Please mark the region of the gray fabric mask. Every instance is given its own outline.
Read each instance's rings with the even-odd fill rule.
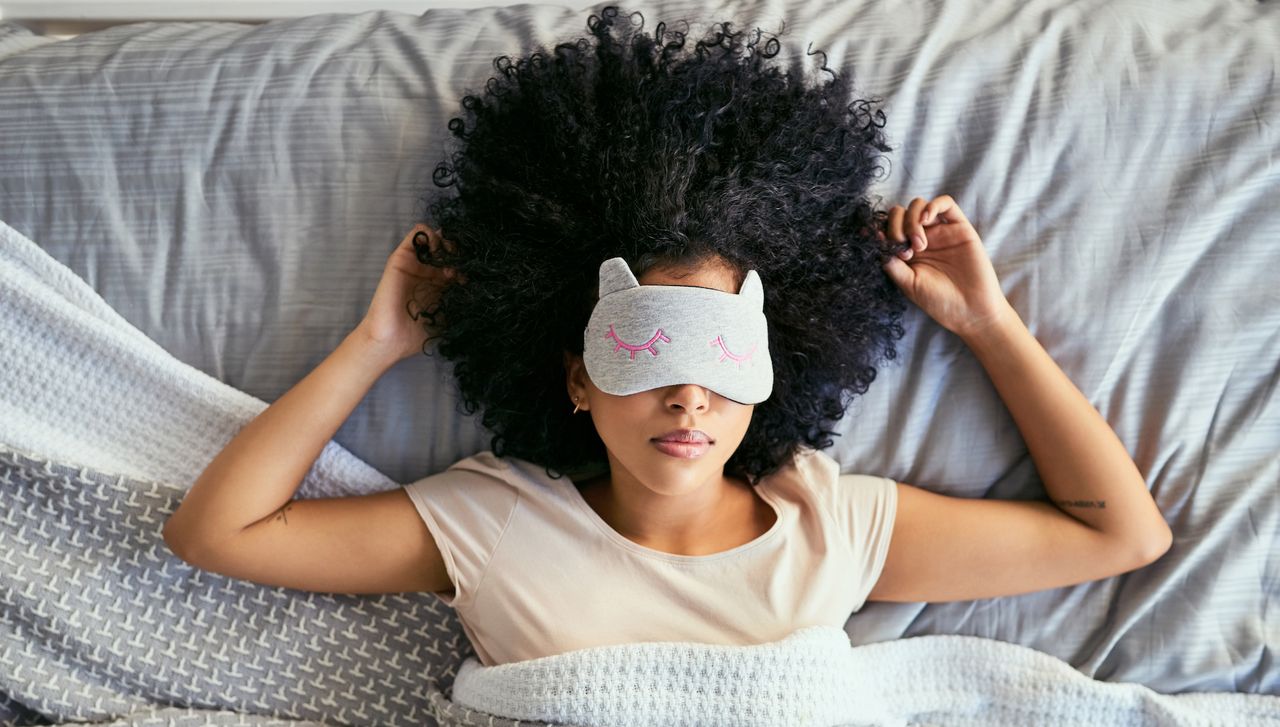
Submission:
[[[768,346],[767,322],[763,312],[763,288],[756,270],[749,270],[738,294],[702,287],[655,285],[640,285],[622,256],[603,261],[599,271],[599,297],[584,333],[584,364],[595,387],[612,395],[628,395],[664,386],[693,383],[741,404],[755,404],[769,399],[774,381]]]

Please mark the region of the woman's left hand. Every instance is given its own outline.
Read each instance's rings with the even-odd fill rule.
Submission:
[[[927,202],[917,196],[906,209],[895,204],[889,212],[887,233],[894,242],[918,236],[910,249],[888,259],[884,265],[885,271],[907,297],[946,329],[964,338],[1001,323],[1013,310],[1003,293],[991,262],[980,238],[968,219],[949,195],[942,195]]]
[[[442,238],[439,232],[419,223],[410,231],[389,257],[367,313],[358,327],[374,345],[385,348],[397,361],[420,353],[429,337],[435,337],[438,331],[427,327],[421,316],[416,321],[409,311],[409,304],[412,299],[414,311],[434,309],[444,288],[455,282],[465,283],[465,276],[457,274],[453,268],[439,268],[419,262],[413,246],[413,238],[419,233],[426,234],[432,251],[437,251],[442,243],[450,253],[456,250],[452,242]]]

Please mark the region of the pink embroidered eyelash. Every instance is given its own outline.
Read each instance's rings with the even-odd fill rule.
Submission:
[[[614,351],[624,348],[630,352],[630,358],[634,360],[636,351],[647,350],[653,355],[657,357],[658,351],[652,347],[657,341],[670,342],[670,339],[663,333],[662,329],[658,329],[656,333],[645,343],[637,346],[625,343],[615,334],[612,323],[610,324],[609,331],[604,338],[613,338],[617,344],[614,349]]]
[[[612,338],[616,343],[614,350],[625,349],[629,352],[631,360],[635,358],[636,351],[648,350],[654,357],[660,353],[653,347],[658,341],[670,342],[670,338],[659,328],[649,340],[639,345],[627,344],[617,336],[611,323],[605,338]],[[717,337],[708,343],[712,346],[719,345],[723,353],[719,360],[724,361],[727,357],[740,365],[750,359],[757,347],[753,345],[750,351],[740,356],[729,351],[721,336]]]
[[[750,350],[745,355],[739,356],[730,352],[720,336],[718,336],[708,345],[720,345],[723,353],[719,360],[724,361],[727,357],[738,363],[740,368],[742,363],[750,359],[757,347],[753,345]]]

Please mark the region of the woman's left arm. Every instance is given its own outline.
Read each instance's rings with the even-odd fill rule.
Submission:
[[[885,271],[907,296],[940,324],[963,339],[983,365],[1020,430],[1052,502],[1067,515],[1144,553],[1161,554],[1171,545],[1172,533],[1150,494],[1144,478],[1111,427],[1038,342],[1005,297],[986,251],[971,223],[949,195],[942,195],[928,202],[916,197],[907,208],[896,206],[890,211],[888,234],[895,240],[914,239],[912,248],[886,260]]]
[[[1164,553],[1171,544],[1172,532],[1150,494],[1144,478],[1110,425],[1049,355],[1020,318],[1011,305],[1004,316],[979,329],[968,332],[962,337],[983,365],[1022,434],[1052,502],[1061,510],[1100,532],[1114,536],[1148,554]]]

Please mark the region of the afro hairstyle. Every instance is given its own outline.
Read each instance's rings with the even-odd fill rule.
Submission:
[[[497,57],[483,94],[462,96],[463,116],[447,123],[462,148],[432,170],[432,183],[441,188],[456,186],[456,195],[427,199],[428,224],[453,245],[433,250],[421,231],[412,244],[421,263],[455,268],[466,282],[449,286],[430,304],[408,312],[435,336],[438,353],[453,363],[453,379],[467,415],[480,411],[496,457],[513,456],[542,465],[550,478],[609,470],[606,449],[589,416],[573,416],[566,385],[565,352],[582,356],[586,326],[597,298],[600,263],[620,255],[638,278],[653,268],[682,271],[712,260],[736,269],[738,286],[752,268],[762,277],[774,381],[771,397],[757,405],[743,440],[724,470],[754,485],[794,457],[801,445],[823,450],[852,397],[866,393],[882,361],[896,359],[906,301],[882,267],[888,257],[907,248],[882,234],[889,213],[866,198],[868,185],[884,172],[885,117],[877,99],[850,99],[851,80],[821,64],[832,79],[813,88],[804,84],[798,60],[790,73],[765,63],[781,50],[776,36],[764,42],[722,21],[688,49],[684,34],[658,23],[652,36],[642,31],[644,16],[609,6],[587,19],[590,38],[538,47],[524,58]]]

